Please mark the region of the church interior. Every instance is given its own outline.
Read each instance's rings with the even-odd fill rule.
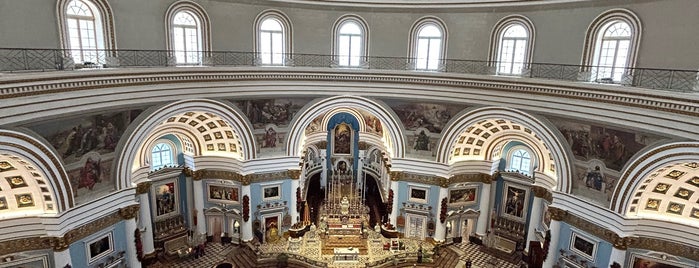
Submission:
[[[147,0],[0,0],[0,268],[225,267],[404,267],[699,268],[699,105],[698,0]]]

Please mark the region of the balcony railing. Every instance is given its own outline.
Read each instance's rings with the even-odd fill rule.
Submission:
[[[166,50],[131,50],[127,49],[111,50],[92,50],[74,57],[71,50],[48,49],[0,48],[0,72],[13,72],[67,70],[87,68],[123,68],[146,67],[203,66],[271,66],[394,70],[420,71],[485,75],[500,75],[568,81],[613,84],[643,88],[686,92],[699,90],[699,71],[688,70],[638,68],[617,68],[609,66],[596,66],[543,63],[514,63],[522,68],[513,68],[513,73],[504,74],[498,73],[501,64],[514,64],[492,61],[464,60],[440,59],[437,69],[424,69],[416,68],[417,58],[393,57],[361,57],[360,66],[341,66],[337,55],[302,54],[296,53],[283,55],[283,65],[264,64],[260,54],[252,52],[210,51],[187,52]],[[90,55],[82,62],[78,63],[84,55]]]

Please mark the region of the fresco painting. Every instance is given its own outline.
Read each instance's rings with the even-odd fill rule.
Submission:
[[[575,166],[575,172],[573,183],[573,193],[578,196],[585,198],[593,202],[606,207],[609,203],[620,174],[620,172],[606,168],[602,162],[598,160],[593,160],[586,163],[577,162]]]
[[[241,100],[233,101],[243,112],[249,119],[255,129],[265,129],[268,124],[273,124],[281,128],[287,127],[296,112],[297,112],[306,104],[312,100],[310,99],[296,98],[290,98],[288,99],[271,99],[249,100]]]
[[[441,133],[441,132],[451,118],[465,108],[467,106],[452,104],[422,103],[413,103],[395,100],[387,100],[386,102],[388,106],[392,107],[395,112],[400,119],[407,130],[413,131],[423,127],[432,133]]]
[[[562,133],[576,158],[583,161],[587,161],[593,159],[598,159],[603,162],[606,167],[618,171],[620,171],[629,159],[636,153],[643,148],[652,143],[662,140],[662,137],[649,134],[630,132],[604,126],[586,124],[558,118],[550,118],[552,121]]]

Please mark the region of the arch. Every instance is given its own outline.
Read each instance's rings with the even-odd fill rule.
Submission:
[[[63,167],[61,159],[55,150],[50,146],[45,145],[45,142],[18,131],[0,129],[0,154],[6,154],[18,157],[25,161],[34,168],[37,172],[46,182],[49,186],[49,190],[51,197],[54,201],[56,214],[68,210],[75,205],[73,190],[67,172]]]
[[[194,99],[170,103],[157,107],[152,107],[142,114],[125,130],[123,135],[127,138],[121,138],[117,147],[116,152],[118,152],[115,169],[118,180],[117,190],[132,187],[131,182],[133,167],[138,164],[136,158],[139,154],[139,150],[145,145],[145,141],[149,139],[158,126],[174,115],[193,110],[196,111],[208,112],[219,116],[224,120],[230,123],[232,128],[237,132],[240,137],[243,155],[243,160],[255,159],[256,155],[255,151],[256,145],[252,130],[252,125],[242,112],[230,103],[205,99]]]
[[[362,65],[365,61],[365,57],[368,56],[369,46],[369,30],[368,25],[362,17],[354,14],[347,14],[338,18],[333,25],[332,32],[332,54],[335,55],[337,63],[342,66],[355,67]],[[343,29],[347,24],[353,24],[357,26],[360,32],[358,34],[353,32],[352,34],[347,36],[350,45],[348,53],[342,53],[340,44],[342,43],[340,39],[344,36]],[[360,40],[361,47],[359,51],[359,55],[352,55],[352,51],[351,46],[355,44],[352,40],[352,38],[358,36]],[[347,54],[346,64],[342,64],[345,60],[342,56]]]
[[[256,55],[256,64],[275,65],[285,65],[287,56],[293,53],[293,31],[291,22],[287,15],[278,10],[273,9],[269,9],[261,12],[255,19],[253,25],[253,48]],[[269,19],[271,19],[277,22],[281,27],[281,39],[283,43],[281,52],[263,49],[261,48],[263,31],[262,30],[263,23]],[[269,53],[270,62],[265,62],[267,61],[261,57],[263,57],[262,53]],[[274,57],[274,54],[278,54],[281,53],[278,57],[281,62],[277,62]],[[268,38],[272,38],[271,34]]]
[[[621,175],[612,195],[610,209],[620,214],[625,215],[636,191],[644,180],[655,171],[663,167],[674,164],[691,161],[696,162],[699,158],[699,142],[681,141],[683,142],[672,142],[663,144],[637,153],[635,157],[628,162]]]
[[[638,50],[640,43],[642,32],[642,25],[638,16],[630,10],[621,8],[614,8],[606,11],[597,16],[589,25],[586,34],[583,48],[581,65],[583,65],[583,71],[590,71],[593,65],[596,65],[596,54],[601,44],[600,42],[605,32],[607,27],[615,22],[624,22],[630,27],[631,33],[627,59],[626,68],[631,68],[635,67],[638,55]]]
[[[543,146],[535,146],[521,137],[520,140],[529,145],[535,147],[545,147],[539,148],[542,152],[549,151],[551,160],[555,165],[554,170],[556,177],[556,185],[555,189],[559,191],[569,193],[572,189],[571,181],[573,176],[572,154],[564,142],[565,140],[555,127],[550,123],[534,116],[515,109],[503,107],[484,107],[465,111],[454,117],[443,131],[443,135],[441,139],[436,153],[438,163],[448,164],[452,146],[456,143],[458,138],[471,126],[487,119],[502,119],[514,122],[530,130],[541,142]],[[493,149],[489,149],[484,157],[491,157]],[[539,159],[545,159],[550,156],[539,156]],[[496,146],[489,145],[488,148],[493,148]],[[540,170],[547,167],[539,167]]]
[[[79,1],[85,3],[92,9],[95,21],[96,43],[96,50],[106,50],[102,52],[97,51],[98,54],[102,53],[102,56],[113,56],[112,50],[118,49],[115,35],[114,16],[112,12],[112,9],[107,0],[57,0],[56,10],[58,22],[58,31],[61,49],[70,50],[71,46],[69,33],[67,8],[72,1]],[[101,59],[100,63],[104,63],[105,59]]]
[[[205,51],[205,53],[212,50],[211,37],[211,23],[208,15],[204,8],[195,2],[187,0],[180,0],[170,5],[166,11],[165,15],[166,35],[166,49],[170,51],[175,50],[177,46],[174,43],[174,31],[175,23],[174,21],[177,15],[183,12],[193,17],[199,23],[196,27],[198,32],[199,40],[198,39],[199,47],[196,53],[199,54],[199,65],[202,61],[201,55],[198,51]]]
[[[526,45],[524,57],[520,67],[523,69],[532,61],[536,34],[534,25],[530,19],[522,15],[515,14],[504,17],[496,23],[491,32],[489,53],[488,58],[491,63],[497,63],[497,73],[512,74],[521,74],[521,69],[518,73],[513,71],[507,72],[501,72],[501,67],[506,67],[500,63],[506,60],[502,59],[503,39],[510,39],[514,42],[512,49],[515,49],[516,42],[520,41],[524,41]],[[506,36],[513,27],[522,27],[526,34],[526,37],[518,36],[513,36],[509,38]],[[510,65],[516,65],[516,61],[514,56],[512,56]],[[512,70],[515,67],[510,66]]]
[[[414,23],[410,29],[409,36],[408,56],[414,65],[414,68],[420,70],[439,70],[443,69],[443,61],[447,56],[447,51],[448,33],[446,25],[443,20],[435,16],[427,16],[420,18]],[[421,45],[419,40],[421,32],[431,26],[437,28],[440,32],[440,42],[438,50],[440,56],[436,59],[432,59],[437,62],[431,61],[428,56],[425,60],[424,65],[419,59],[421,54],[425,53],[430,54],[432,47],[429,46],[430,42],[427,42],[426,52],[417,47]],[[430,36],[426,39],[436,39],[435,36]],[[426,68],[421,68],[421,64]]]
[[[286,151],[288,156],[302,156],[305,133],[305,128],[317,117],[326,112],[340,108],[359,108],[371,113],[379,119],[384,126],[384,132],[389,138],[393,146],[388,150],[392,157],[396,157],[400,158],[404,157],[404,152],[405,140],[403,127],[395,113],[383,103],[358,96],[336,96],[307,104],[304,108],[295,115],[290,124],[289,131],[285,142],[286,146]]]

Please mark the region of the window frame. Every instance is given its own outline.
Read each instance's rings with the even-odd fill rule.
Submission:
[[[606,82],[626,84],[631,82],[625,77],[633,75],[633,68],[635,68],[638,55],[638,49],[642,33],[642,25],[640,20],[637,15],[630,10],[621,8],[614,8],[606,11],[597,16],[589,25],[586,34],[581,63],[583,67],[580,71],[589,76],[584,80],[595,82]],[[625,70],[619,79],[615,79],[612,71],[612,77],[598,77],[599,61],[606,30],[618,22],[623,22],[627,24],[630,30],[630,35],[628,48],[626,58]],[[611,67],[614,69],[619,67]],[[610,80],[605,78],[612,78]]]
[[[427,16],[419,19],[414,23],[410,30],[410,40],[408,50],[408,57],[409,68],[418,71],[444,71],[444,63],[447,56],[448,31],[445,23],[440,18],[432,16]],[[425,61],[424,68],[419,68],[423,66],[418,66],[419,61],[418,56],[420,48],[419,46],[420,40],[428,39],[427,55],[431,54],[429,45],[433,39],[438,39],[433,37],[420,38],[420,34],[425,28],[430,26],[434,26],[440,31],[441,35],[439,47],[439,58],[435,61],[437,61],[435,68],[430,68],[429,56]]]
[[[495,24],[491,33],[489,56],[488,57],[490,66],[494,67],[493,73],[497,75],[505,75],[518,76],[525,75],[533,58],[533,54],[536,34],[534,26],[531,20],[525,16],[517,14],[513,14],[502,18]],[[505,41],[514,40],[512,59],[510,63],[510,72],[501,72],[502,66],[503,46]],[[515,72],[514,69],[517,64],[515,61],[515,56],[517,41],[525,41],[524,55],[519,72]],[[513,26],[519,26],[524,28],[527,38],[515,37],[505,37],[506,32]]]
[[[506,166],[505,170],[510,170],[515,171],[526,174],[528,176],[533,176],[536,169],[535,167],[538,167],[538,156],[534,154],[532,150],[528,147],[523,145],[514,146],[508,150],[505,160],[506,160]],[[513,166],[513,159],[516,153],[522,151],[526,152],[529,156],[529,167],[528,172],[524,172],[521,168],[521,163],[518,169]]]
[[[173,17],[172,27],[173,37],[173,51],[177,65],[199,65],[202,63],[201,40],[201,23],[197,16],[186,10],[180,10]],[[174,21],[180,14],[184,14],[190,17],[194,20],[194,25],[178,24]],[[188,36],[187,30],[192,30],[192,29],[196,31],[196,46],[193,50],[187,45],[192,43]],[[178,44],[176,37],[179,31],[183,35],[182,44]],[[179,57],[179,53],[183,53],[184,61],[180,61]],[[178,45],[182,45],[185,50],[177,50]],[[197,59],[193,61],[189,61],[191,57]]]
[[[70,66],[73,64],[80,64],[86,62],[84,55],[84,51],[95,51],[94,61],[89,61],[98,64],[106,64],[113,55],[116,48],[116,39],[114,33],[114,23],[112,9],[106,0],[58,0],[56,5],[58,25],[58,31],[61,48],[64,50],[64,65]],[[92,13],[93,30],[95,44],[95,48],[83,49],[81,43],[79,50],[80,56],[78,61],[74,60],[77,59],[72,55],[75,50],[72,46],[69,24],[70,19],[88,18],[83,16],[68,15],[68,8],[73,1],[80,2],[86,5]]]
[[[285,14],[278,10],[266,10],[258,14],[253,25],[253,45],[255,56],[255,64],[265,66],[285,66],[291,63],[292,43],[292,26],[290,21]],[[265,62],[262,56],[262,50],[261,48],[263,36],[262,37],[263,31],[261,28],[264,22],[269,19],[273,19],[278,22],[282,29],[281,33],[282,35],[282,53],[281,62],[274,62],[274,51],[271,51],[269,62]],[[273,47],[273,42],[271,39],[269,44]],[[269,38],[273,38],[271,34]]]
[[[358,15],[348,14],[337,19],[333,26],[332,52],[334,64],[343,68],[360,68],[366,66],[366,57],[368,56],[369,38],[369,29],[365,20]],[[341,53],[341,38],[347,34],[342,34],[342,28],[348,23],[354,23],[360,30],[360,35],[352,34],[348,34],[350,37],[350,51],[347,56],[347,64],[342,64],[342,58],[344,54]],[[351,50],[352,43],[351,38],[353,36],[357,36],[360,38],[359,43],[361,47],[359,50],[359,55],[353,56]],[[352,58],[358,59],[356,64],[352,64]]]
[[[148,155],[148,162],[150,167],[150,171],[155,171],[166,166],[162,164],[158,166],[154,166],[153,151],[156,147],[162,144],[169,146],[170,152],[171,161],[170,165],[178,165],[177,157],[179,153],[179,148],[175,144],[175,143],[170,140],[161,138],[156,140],[149,146]]]
[[[185,0],[180,0],[170,5],[165,14],[166,36],[166,48],[169,54],[170,60],[169,65],[205,65],[207,62],[211,52],[211,24],[210,19],[203,7],[193,1]],[[194,18],[197,22],[198,50],[197,57],[199,61],[195,63],[181,63],[177,61],[175,46],[175,28],[174,19],[181,12],[185,12]]]

